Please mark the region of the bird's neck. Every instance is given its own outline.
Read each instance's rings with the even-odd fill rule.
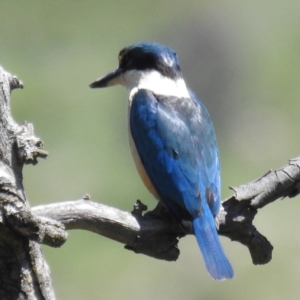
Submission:
[[[182,78],[174,79],[169,78],[154,70],[145,70],[141,71],[137,70],[131,70],[124,73],[121,80],[122,85],[129,89],[131,95],[133,93],[140,89],[146,89],[157,95],[168,96],[173,96],[181,98],[189,98],[189,94],[184,80]]]

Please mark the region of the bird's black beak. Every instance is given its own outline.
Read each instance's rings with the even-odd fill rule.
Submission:
[[[92,88],[102,88],[112,86],[119,84],[121,84],[121,76],[123,72],[123,70],[119,68],[114,71],[109,73],[102,77],[98,79],[89,85]]]

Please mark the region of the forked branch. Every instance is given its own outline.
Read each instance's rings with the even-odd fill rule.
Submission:
[[[142,214],[145,209],[141,203],[137,202],[134,212],[126,212],[91,201],[87,196],[85,199],[43,205],[32,208],[33,213],[38,216],[42,216],[63,223],[67,229],[82,229],[91,231],[125,244],[128,249],[160,259],[171,261],[175,260],[179,257],[178,238],[186,234],[168,214],[161,216],[150,214]],[[219,234],[241,243],[249,248],[253,264],[265,264],[271,260],[273,247],[267,239],[259,233],[252,223],[259,209],[276,200],[285,197],[293,197],[299,194],[300,170],[300,157],[288,161],[287,165],[275,171],[270,171],[255,181],[232,188],[236,194],[223,202],[223,206],[219,214]]]

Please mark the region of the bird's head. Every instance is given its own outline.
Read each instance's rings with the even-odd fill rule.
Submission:
[[[169,48],[160,44],[144,42],[145,43],[138,43],[121,50],[118,57],[119,61],[119,65],[117,69],[98,79],[89,86],[92,88],[102,88],[120,84],[126,87],[130,90],[134,88],[143,88],[148,89],[155,93],[169,95],[172,89],[171,95],[177,88],[186,90],[184,82],[182,78],[178,59],[176,53]]]

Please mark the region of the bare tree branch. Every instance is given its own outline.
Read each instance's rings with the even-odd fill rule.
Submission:
[[[177,246],[178,240],[178,236],[183,234],[182,230],[174,220],[166,218],[162,216],[144,216],[140,213],[135,212],[131,213],[88,200],[80,199],[82,200],[55,203],[33,207],[32,211],[36,216],[49,218],[63,223],[66,229],[82,229],[94,232],[119,242],[127,245],[127,249],[153,257],[170,261],[177,260],[179,253]]]
[[[300,156],[290,160],[289,163],[281,168],[274,171],[270,171],[258,179],[252,182],[235,187],[231,188],[235,191],[235,198],[240,201],[247,200],[251,201],[251,206],[257,209],[261,208],[270,203],[280,198],[289,197],[294,197],[299,194],[300,190]]]
[[[32,212],[37,216],[49,218],[63,223],[67,229],[82,229],[91,231],[125,244],[127,249],[153,257],[170,261],[176,260],[180,253],[177,246],[178,238],[186,235],[173,218],[166,214],[162,216],[150,214],[141,214],[145,209],[141,203],[137,202],[135,209],[132,213],[126,212],[91,201],[87,199],[42,205],[32,208]],[[223,202],[223,206],[218,216],[219,222],[219,234],[239,242],[248,247],[254,264],[266,264],[271,260],[273,247],[263,235],[259,233],[253,224],[253,220],[259,209],[281,197],[293,197],[299,194],[300,165],[300,157],[291,160],[285,167],[269,172],[253,182],[233,188],[235,195]]]

